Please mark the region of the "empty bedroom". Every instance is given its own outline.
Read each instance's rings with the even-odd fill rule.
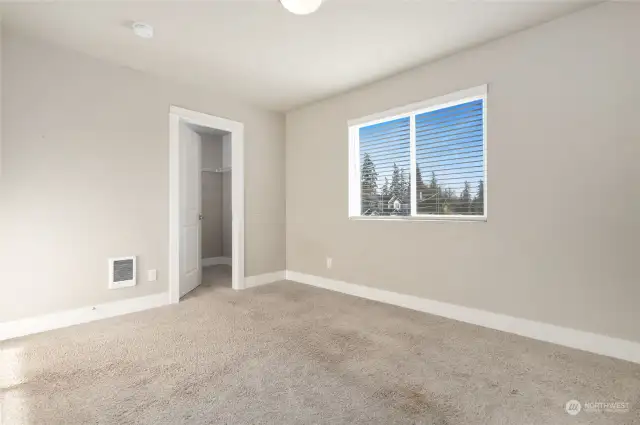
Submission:
[[[0,1],[0,425],[243,424],[640,425],[640,281],[636,265],[640,232],[640,122],[636,117],[640,95],[640,3],[631,1],[553,0],[201,0],[61,0],[57,1]]]

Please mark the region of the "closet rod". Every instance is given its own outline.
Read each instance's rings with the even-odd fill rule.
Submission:
[[[221,168],[213,169],[209,168],[205,168],[201,170],[202,172],[215,173],[222,173],[229,172],[231,171],[231,167],[223,167]]]

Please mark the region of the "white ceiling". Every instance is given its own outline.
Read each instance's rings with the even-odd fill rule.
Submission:
[[[0,7],[4,26],[119,64],[172,79],[206,87],[219,93],[233,95],[257,105],[276,110],[285,110],[365,84],[467,48],[552,19],[584,7],[590,3],[581,0],[563,1],[544,0],[522,1],[368,0],[327,0],[316,14],[298,17],[284,10],[276,0],[142,1],[85,1],[78,2],[2,3]],[[129,27],[135,19],[154,25],[155,37],[149,41],[134,36]]]

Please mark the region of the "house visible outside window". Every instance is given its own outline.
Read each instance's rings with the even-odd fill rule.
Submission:
[[[353,218],[461,220],[485,220],[487,216],[486,112],[487,86],[481,86],[349,122],[350,156],[349,215]]]

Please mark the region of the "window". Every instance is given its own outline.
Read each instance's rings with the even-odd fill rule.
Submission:
[[[384,218],[461,219],[467,220],[486,219],[486,86],[482,86],[357,120],[349,123],[350,159],[349,213],[351,217]]]

